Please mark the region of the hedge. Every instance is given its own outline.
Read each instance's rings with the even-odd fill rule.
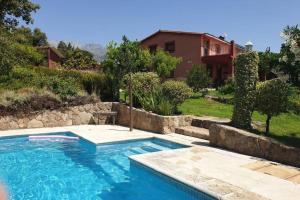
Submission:
[[[258,80],[258,68],[259,58],[257,52],[247,52],[242,54],[238,55],[235,61],[235,84],[234,103],[234,107],[233,111],[232,122],[235,127],[247,129],[251,129],[251,116],[254,108],[255,96],[256,84]]]

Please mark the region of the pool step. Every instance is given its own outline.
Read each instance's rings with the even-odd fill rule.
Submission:
[[[175,133],[176,133],[189,136],[198,138],[202,139],[209,140],[209,130],[204,128],[201,128],[193,126],[185,126],[183,127],[179,127],[175,129]]]

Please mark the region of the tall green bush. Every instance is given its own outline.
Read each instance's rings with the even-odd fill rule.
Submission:
[[[206,68],[206,66],[200,65],[194,65],[190,71],[189,72],[187,78],[187,84],[192,88],[194,92],[202,92],[203,96],[207,91],[207,88],[211,82],[211,79],[209,71]]]
[[[141,94],[139,95],[145,94],[149,92],[151,92],[157,89],[160,83],[160,80],[157,74],[152,72],[138,72],[132,74],[132,85],[133,95]],[[123,88],[129,89],[128,84],[129,86],[130,76],[128,73],[127,75],[125,75],[122,82],[123,82]]]
[[[141,101],[144,97],[146,98],[156,90],[158,89],[160,82],[160,80],[157,74],[152,72],[138,72],[132,74],[132,81],[133,101],[134,105],[137,106],[141,105],[143,106]],[[128,74],[124,76],[122,83],[122,88],[125,88],[125,95],[129,94],[129,88],[130,74]]]
[[[235,83],[234,106],[232,119],[232,122],[235,127],[247,129],[251,129],[251,116],[254,108],[255,96],[256,84],[258,80],[258,68],[259,58],[257,52],[247,52],[242,54],[238,55],[235,61]]]
[[[267,116],[266,123],[266,134],[269,134],[271,118],[280,114],[281,113],[286,111],[287,109],[288,104],[289,88],[288,84],[287,84],[279,79],[275,79],[267,81],[258,84],[257,88],[256,105],[256,109],[261,113],[266,115]]]
[[[171,81],[167,81],[162,84],[162,91],[165,96],[174,104],[175,108],[176,110],[177,108],[177,106],[181,104],[188,98],[193,94],[192,90],[185,82],[179,81],[169,80]]]

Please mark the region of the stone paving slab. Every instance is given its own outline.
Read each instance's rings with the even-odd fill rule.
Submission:
[[[247,164],[254,163],[258,161],[250,157],[234,157],[206,147],[192,147],[190,148],[182,149],[165,152],[158,152],[149,154],[137,155],[131,157],[133,160],[150,167],[164,174],[171,175],[171,177],[175,178],[201,190],[204,189],[219,195],[224,199],[245,199],[249,200],[264,199],[287,200],[296,199],[300,199],[300,186],[288,181],[243,167]]]

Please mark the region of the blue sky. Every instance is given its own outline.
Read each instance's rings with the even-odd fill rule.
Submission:
[[[99,43],[104,46],[111,40],[120,41],[122,35],[126,35],[131,39],[141,39],[151,34],[159,29],[164,29],[201,32],[208,32],[215,35],[222,35],[226,32],[228,41],[232,39],[238,43],[244,45],[249,39],[253,42],[256,50],[265,50],[269,45],[272,51],[279,51],[282,41],[279,34],[286,25],[291,25],[300,24],[300,0],[191,0],[86,0],[32,0],[40,5],[41,9],[34,15],[35,22],[31,27],[39,27],[47,34],[50,41],[56,41],[63,40],[84,43]]]

